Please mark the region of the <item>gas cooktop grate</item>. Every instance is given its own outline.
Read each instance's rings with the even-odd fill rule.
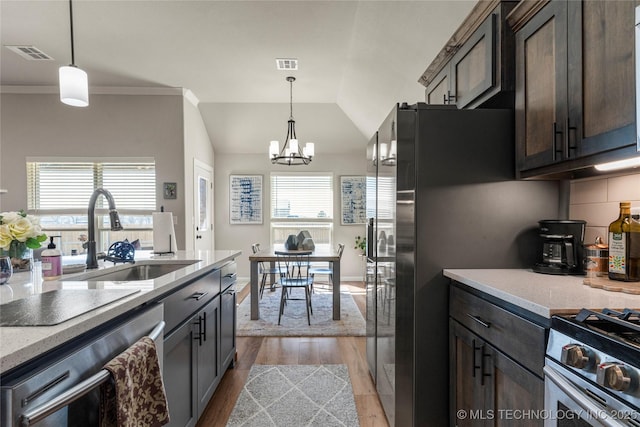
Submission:
[[[636,310],[626,309],[622,311],[613,310],[605,308],[602,312],[598,312],[586,309],[582,309],[574,318],[576,322],[583,324],[591,329],[597,330],[601,333],[614,337],[618,337],[628,341],[640,347],[640,312]]]

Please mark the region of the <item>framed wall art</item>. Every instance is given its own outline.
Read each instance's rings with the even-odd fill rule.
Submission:
[[[262,175],[230,175],[230,224],[263,224],[263,218],[262,199],[263,197],[263,179]]]
[[[341,225],[363,224],[366,223],[366,176],[340,176],[341,194]]]
[[[177,197],[177,184],[174,182],[167,182],[163,183],[163,198],[166,199],[176,199]]]

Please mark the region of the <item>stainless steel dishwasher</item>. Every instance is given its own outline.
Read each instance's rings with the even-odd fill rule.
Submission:
[[[65,345],[62,349],[52,351],[40,358],[14,370],[2,378],[0,416],[0,426],[20,426],[55,427],[68,426],[97,426],[99,421],[99,386],[107,380],[110,374],[101,367],[144,336],[149,336],[155,341],[161,369],[162,365],[164,325],[162,304],[153,304],[151,307],[127,318],[112,322],[69,345]]]

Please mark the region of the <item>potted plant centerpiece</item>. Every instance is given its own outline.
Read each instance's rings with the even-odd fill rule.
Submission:
[[[32,250],[40,247],[42,242],[47,240],[46,234],[42,232],[38,218],[28,214],[23,210],[16,212],[4,212],[0,213],[0,256],[7,256],[11,258],[12,267],[14,271],[19,271],[30,270],[32,266]]]

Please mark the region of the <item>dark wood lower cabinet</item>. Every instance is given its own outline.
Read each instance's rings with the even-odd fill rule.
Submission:
[[[461,427],[466,426],[505,426],[509,425],[528,426],[542,426],[544,422],[542,411],[544,404],[544,384],[543,380],[527,370],[503,353],[489,344],[457,322],[450,319],[450,330],[452,395],[452,425]]]

